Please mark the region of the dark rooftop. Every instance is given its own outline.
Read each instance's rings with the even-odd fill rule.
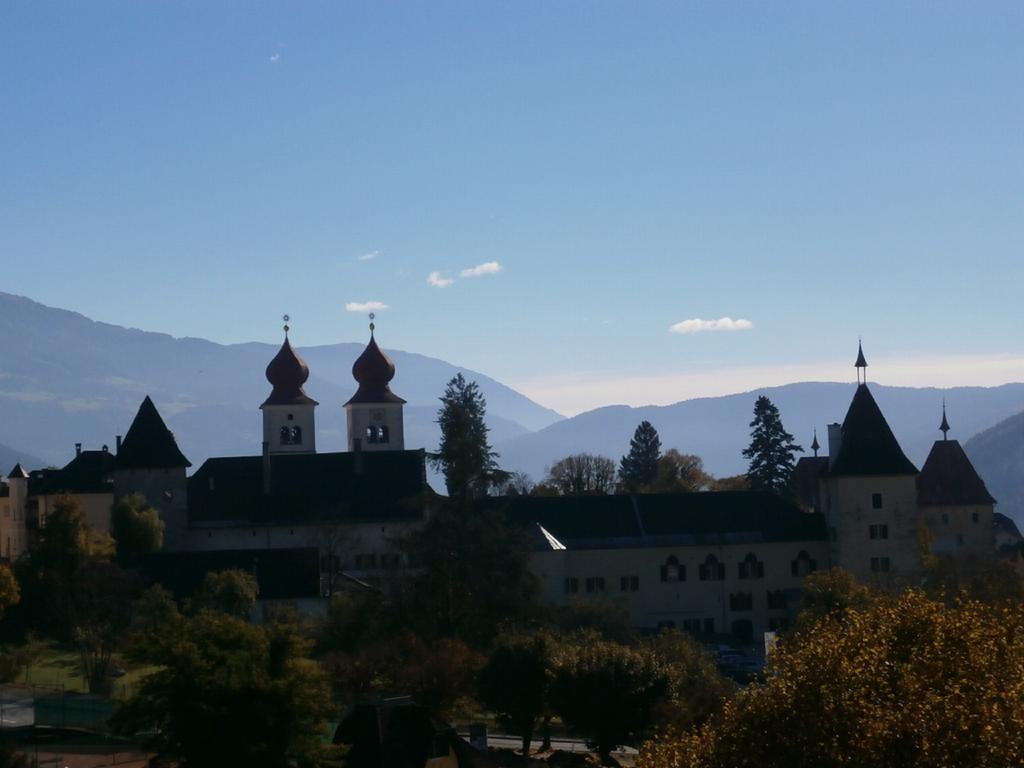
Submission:
[[[65,493],[112,493],[112,474],[116,458],[106,450],[87,450],[81,452],[61,470],[46,470],[32,475],[31,484],[32,494],[51,495]]]
[[[511,523],[526,526],[540,526],[568,549],[584,549],[731,544],[764,542],[825,540],[827,534],[821,514],[804,512],[775,494],[752,491],[729,491],[668,494],[562,497],[508,497],[481,499],[480,505],[504,510]]]
[[[188,480],[189,517],[191,525],[218,524],[241,525],[283,525],[324,521],[382,521],[419,519],[422,514],[422,495],[432,493],[425,480],[425,452],[421,450],[275,455],[270,457],[270,493],[264,494],[263,456],[211,458]]]
[[[166,425],[149,396],[145,397],[123,441],[116,458],[116,469],[143,469],[188,467],[192,465],[179,449],[173,435]]]
[[[935,442],[917,479],[919,504],[923,506],[987,505],[996,503],[957,440],[940,440]]]
[[[829,471],[833,476],[860,476],[915,475],[918,471],[903,452],[868,388],[864,383],[857,388],[842,426],[842,442],[838,453]]]
[[[259,585],[259,599],[292,599],[320,596],[319,554],[317,548],[289,548],[285,549],[233,550],[185,552],[162,552],[147,556],[141,563],[141,569],[147,577],[163,586],[179,598],[190,597],[200,587],[207,573],[231,569],[239,569],[254,575]]]

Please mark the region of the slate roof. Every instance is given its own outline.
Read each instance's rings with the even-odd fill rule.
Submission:
[[[112,474],[116,461],[115,457],[106,450],[86,450],[78,454],[73,460],[60,470],[46,470],[40,473],[33,473],[30,485],[32,494],[53,495],[63,493],[112,493]]]
[[[1005,533],[1022,539],[1021,534],[1016,524],[1013,519],[999,512],[995,512],[993,516],[993,530],[998,533]]]
[[[184,552],[163,552],[150,555],[143,560],[140,567],[144,575],[163,586],[179,598],[191,597],[201,585],[207,573],[231,569],[238,569],[253,574],[259,583],[259,599],[292,599],[320,596],[319,552],[315,547],[252,550],[223,550]]]
[[[568,549],[608,549],[612,548],[709,545],[790,541],[817,541],[826,539],[826,528],[821,514],[804,512],[775,494],[751,491],[564,497],[508,497],[483,499],[479,503],[483,506],[502,510],[511,523],[535,528],[539,526]],[[544,538],[534,537],[535,541],[544,549]]]
[[[116,469],[141,469],[190,467],[191,463],[180,451],[173,435],[166,425],[149,396],[145,397],[122,443],[116,458]]]
[[[954,440],[940,440],[935,442],[917,479],[919,505],[928,506],[983,505],[995,504],[996,500],[991,495],[958,441]]]
[[[859,384],[842,426],[842,442],[838,453],[829,471],[833,476],[863,476],[916,475],[918,471],[903,452],[866,384]]]
[[[7,474],[7,478],[26,479],[30,476],[24,469],[18,461],[14,466]]]
[[[433,494],[425,478],[425,452],[421,450],[275,455],[270,457],[270,494],[264,494],[263,456],[210,458],[188,481],[189,518],[192,525],[281,525],[337,521],[393,521],[418,519],[422,516],[423,494]]]

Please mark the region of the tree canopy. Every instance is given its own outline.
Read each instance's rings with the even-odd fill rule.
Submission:
[[[541,488],[536,492],[567,496],[602,495],[611,493],[615,486],[616,469],[612,459],[587,453],[582,453],[565,457],[553,463],[548,469]]]
[[[754,409],[754,417],[751,423],[751,443],[743,452],[743,456],[749,460],[747,478],[751,489],[779,492],[788,486],[795,464],[794,453],[803,451],[802,447],[796,444],[792,435],[785,431],[777,408],[768,397],[762,395],[757,398]]]
[[[111,507],[111,533],[116,543],[117,559],[122,562],[130,561],[134,557],[159,551],[163,545],[165,525],[156,509],[148,505],[143,494],[136,493],[118,499]]]
[[[1024,763],[1024,653],[1024,605],[990,605],[969,601],[948,606],[911,591],[895,597],[877,597],[863,607],[849,607],[805,631],[783,639],[772,653],[763,683],[750,685],[700,730],[651,742],[642,751],[639,768],[696,768],[812,766],[1004,766]]]
[[[478,689],[481,702],[497,715],[506,729],[522,738],[522,755],[528,755],[536,726],[548,707],[549,687],[553,666],[553,639],[544,633],[507,637],[493,649],[479,675]]]
[[[468,498],[486,495],[489,489],[505,477],[496,463],[497,457],[488,442],[488,428],[485,422],[486,402],[476,382],[468,382],[460,372],[449,381],[441,398],[437,421],[441,431],[439,448],[431,461],[442,471],[449,497]]]
[[[240,569],[228,569],[220,571],[207,573],[200,588],[193,598],[194,607],[200,610],[206,609],[220,612],[240,618],[247,618],[256,602],[259,594],[259,587],[256,578],[248,572]]]
[[[697,492],[705,489],[713,483],[713,479],[704,469],[702,460],[698,455],[684,454],[674,448],[666,451],[657,462],[655,480],[647,487],[650,492],[663,493]]]
[[[642,487],[653,484],[658,474],[658,463],[661,456],[661,442],[658,433],[649,421],[644,420],[638,425],[630,442],[629,452],[621,458],[619,465],[619,480],[621,488],[626,492],[635,492]]]

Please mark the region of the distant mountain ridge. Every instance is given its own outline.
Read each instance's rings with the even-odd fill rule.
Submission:
[[[43,461],[36,457],[18,450],[9,447],[5,445],[0,445],[0,476],[5,476],[17,463],[21,463],[26,469],[31,469],[43,466]]]
[[[1019,525],[1024,526],[1024,412],[1021,412],[976,435],[965,444],[964,448],[976,469],[985,481],[988,489],[998,502],[997,510],[1015,519]]]
[[[123,434],[143,397],[150,394],[194,464],[212,455],[254,454],[260,450],[262,424],[258,408],[269,392],[264,370],[279,346],[259,343],[223,345],[201,339],[176,337],[93,321],[78,313],[48,307],[23,297],[0,292],[0,333],[7,343],[0,359],[0,441],[17,445],[51,463],[63,464],[71,459],[74,442],[95,446],[113,443],[115,434]],[[387,350],[398,368],[392,388],[409,402],[406,413],[408,447],[435,446],[437,401],[447,381],[459,371],[479,383],[488,403],[489,422],[495,439],[505,439],[547,426],[562,417],[486,375],[418,354]],[[366,342],[297,348],[312,369],[307,391],[321,403],[317,413],[318,448],[337,451],[345,445],[345,416],[342,406],[356,389],[350,369]]]
[[[843,421],[857,385],[853,384],[807,382],[760,389],[740,394],[683,401],[672,405],[639,407],[611,406],[590,411],[554,424],[539,431],[499,442],[496,447],[506,468],[522,470],[539,480],[548,465],[562,456],[582,451],[607,455],[617,461],[627,450],[634,430],[641,420],[649,420],[658,431],[664,448],[674,448],[703,457],[706,469],[720,477],[744,472],[747,466],[740,451],[749,444],[749,424],[757,396],[767,395],[779,409],[785,427],[810,456],[810,445],[816,427],[822,455],[827,455],[827,423]],[[993,388],[961,387],[948,389],[893,387],[869,383],[871,390],[906,454],[920,468],[939,432],[942,402],[945,398],[952,428],[951,436],[964,442],[971,436],[1024,409],[1024,384],[1009,384]]]

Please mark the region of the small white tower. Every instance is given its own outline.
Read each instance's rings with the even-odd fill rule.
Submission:
[[[309,369],[307,365],[291,346],[288,337],[289,325],[284,326],[286,337],[280,350],[266,368],[266,377],[273,387],[271,394],[260,407],[263,413],[263,439],[270,454],[315,452],[315,426],[314,409],[319,404],[304,392],[303,387],[309,376]]]
[[[359,386],[356,393],[346,404],[349,450],[383,451],[394,450],[404,450],[403,404],[407,402],[390,391],[389,384],[395,374],[395,365],[378,347],[373,334],[375,326],[370,322],[371,338],[366,348],[353,365],[352,373]]]

